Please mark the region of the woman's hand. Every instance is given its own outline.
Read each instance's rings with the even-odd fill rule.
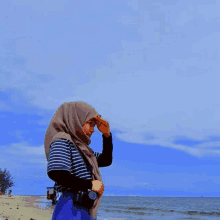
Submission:
[[[104,186],[102,182],[98,180],[92,180],[92,191],[98,192],[97,193],[101,196],[102,195],[104,190]]]
[[[108,121],[105,120],[99,116],[95,116],[94,118],[96,119],[96,124],[98,129],[101,133],[107,137],[110,136],[110,127]]]

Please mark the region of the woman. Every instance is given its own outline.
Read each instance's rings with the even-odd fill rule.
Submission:
[[[110,131],[109,123],[105,120],[101,118],[97,111],[91,106],[84,102],[75,102],[65,103],[60,106],[52,118],[45,135],[45,150],[48,163],[47,170],[48,177],[59,184],[58,191],[63,192],[54,208],[52,220],[64,219],[67,220],[74,220],[78,219],[89,220],[96,219],[96,214],[104,189],[100,172],[98,167],[105,167],[111,165],[112,161],[112,135]],[[94,152],[88,145],[91,143],[90,138],[94,130],[96,124],[98,129],[103,135],[103,152],[101,153]],[[89,190],[94,191],[97,196],[92,206],[88,206],[88,203],[81,203],[79,199]]]

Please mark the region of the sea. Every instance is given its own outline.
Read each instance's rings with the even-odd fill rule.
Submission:
[[[97,220],[146,220],[148,219],[153,220],[157,220],[161,219],[165,220],[190,220],[188,219],[197,220],[209,220],[220,219],[220,197],[164,197],[130,196],[103,196],[97,213]],[[40,198],[35,205],[39,206],[43,209],[47,209],[56,207],[53,205],[51,200],[47,200],[46,196],[38,196]]]

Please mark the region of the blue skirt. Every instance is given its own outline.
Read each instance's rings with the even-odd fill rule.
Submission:
[[[53,214],[52,216],[52,220],[93,220],[89,212],[89,209],[85,207],[74,204],[73,201],[75,200],[76,196],[75,194],[68,192],[63,192],[60,196],[54,208]],[[97,218],[94,219],[97,220]]]

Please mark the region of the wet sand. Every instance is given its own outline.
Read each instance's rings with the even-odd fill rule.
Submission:
[[[42,209],[38,206],[36,206],[32,203],[36,203],[35,201],[42,198],[38,197],[22,196],[14,196],[8,197],[8,195],[0,195],[0,219],[5,220],[51,220],[53,212],[53,207],[49,209]],[[26,203],[25,199],[26,200],[28,201]]]

